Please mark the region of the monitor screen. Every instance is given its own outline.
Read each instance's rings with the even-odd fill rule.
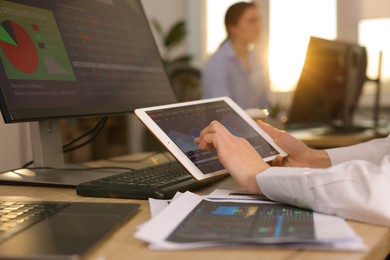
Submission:
[[[308,47],[305,61],[288,116],[288,126],[292,127],[300,127],[315,126],[325,124],[333,126],[348,127],[352,127],[352,117],[358,102],[362,87],[366,79],[366,75],[367,57],[365,48],[355,44],[338,41],[334,41],[311,37]]]
[[[172,90],[142,7],[138,0],[23,0],[0,0],[0,105],[5,122],[30,121],[55,118],[96,115],[130,112],[137,108],[176,102]]]
[[[131,112],[137,108],[172,103],[176,101],[141,4],[138,0],[0,0],[0,107],[5,123],[30,122],[33,159],[34,168],[23,169],[0,174],[0,182],[39,185],[56,185],[73,187],[77,184],[97,178],[111,176],[113,172],[95,172],[89,174],[84,171],[64,169],[63,147],[58,119],[67,117],[100,116]]]

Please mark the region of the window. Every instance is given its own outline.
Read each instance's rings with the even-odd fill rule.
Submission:
[[[359,44],[366,46],[367,50],[368,58],[368,63],[367,74],[369,78],[377,78],[378,74],[378,64],[379,52],[382,51],[383,52],[382,61],[382,82],[384,88],[390,89],[390,34],[386,32],[390,32],[390,18],[382,18],[380,19],[370,19],[362,20],[359,24]]]
[[[315,36],[328,39],[335,39],[337,32],[337,0],[298,0],[290,1],[274,0],[270,2],[270,38],[269,59],[271,87],[272,91],[285,92],[293,90],[299,78],[305,58],[306,51],[310,36]]]

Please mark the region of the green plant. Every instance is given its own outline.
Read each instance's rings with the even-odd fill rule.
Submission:
[[[158,34],[160,38],[161,43],[164,48],[164,53],[162,59],[166,65],[170,65],[176,63],[188,63],[192,60],[192,56],[188,54],[183,54],[176,57],[172,57],[172,51],[175,47],[180,45],[184,40],[187,34],[186,26],[184,21],[179,21],[174,24],[165,32],[160,24],[157,20],[153,19],[152,24]]]
[[[270,105],[269,110],[270,114],[269,115],[270,118],[274,118],[274,119],[279,117],[282,112],[283,114],[286,110],[286,108],[281,104],[282,103],[278,101],[275,103]]]

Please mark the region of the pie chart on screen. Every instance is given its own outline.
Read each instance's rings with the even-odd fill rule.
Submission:
[[[19,24],[15,22],[10,20],[5,21],[1,22],[0,29],[0,46],[4,54],[10,63],[18,70],[24,73],[29,74],[34,73],[37,69],[39,64],[38,53],[33,41],[25,30]]]

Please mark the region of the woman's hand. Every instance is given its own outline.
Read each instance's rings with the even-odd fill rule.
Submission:
[[[286,157],[277,156],[274,160],[272,164],[274,166],[301,167],[321,168],[325,168],[331,166],[330,159],[328,155],[325,151],[312,149],[308,147],[301,141],[295,138],[285,131],[278,130],[267,124],[259,120],[257,122],[260,127],[267,133],[268,133],[277,145],[285,151],[289,155]]]
[[[240,185],[252,193],[262,193],[256,181],[256,175],[262,172],[270,167],[261,157],[249,142],[243,138],[237,137],[231,134],[222,124],[217,121],[213,121],[200,133],[200,137],[196,138],[195,141],[198,145],[200,149],[206,149],[209,151],[216,150],[219,160]],[[273,138],[274,142],[286,152],[289,156],[285,157],[277,156],[272,163],[273,166],[302,167],[323,168],[331,166],[329,155],[324,151],[312,149],[308,147],[301,141],[295,138],[288,133],[274,128],[268,124],[258,121],[259,126]]]
[[[200,134],[200,137],[196,138],[195,141],[198,145],[200,149],[206,149],[209,151],[216,150],[218,157],[220,161],[238,183],[247,190],[252,193],[261,193],[260,189],[256,181],[256,175],[270,167],[261,157],[253,147],[246,139],[234,136],[220,123],[216,121],[212,121]]]

